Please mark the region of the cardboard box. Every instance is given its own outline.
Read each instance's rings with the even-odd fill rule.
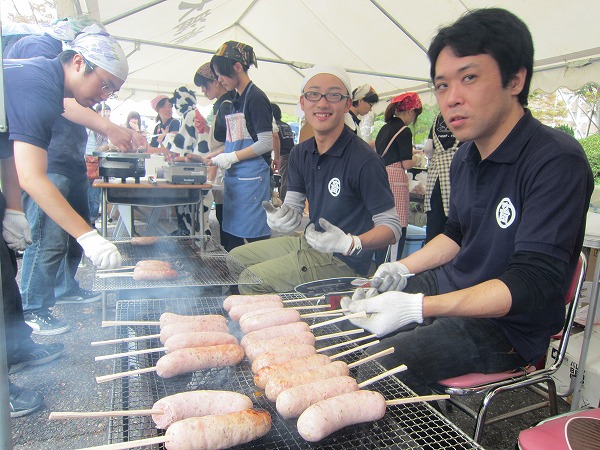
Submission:
[[[600,407],[600,334],[593,330],[589,345],[586,365],[581,393],[580,407]],[[580,356],[584,333],[581,332],[570,337],[566,354],[562,364],[558,371],[552,376],[556,383],[557,392],[566,392],[577,374],[579,358]],[[548,351],[547,366],[551,364],[554,359],[551,355],[555,355],[556,353],[559,341],[553,341]],[[570,396],[568,400],[570,403]]]

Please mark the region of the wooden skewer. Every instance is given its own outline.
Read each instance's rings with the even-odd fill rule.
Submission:
[[[334,355],[330,356],[330,359],[336,359],[346,355],[354,352],[371,346],[376,344],[380,342],[379,340],[376,340],[353,348],[339,353]]]
[[[121,266],[121,267],[113,269],[98,269],[97,268],[96,273],[104,273],[118,271],[131,269],[135,269],[137,267],[135,266]]]
[[[436,395],[432,395],[412,397],[397,399],[389,400],[385,401],[387,406],[407,404],[419,402],[425,402],[439,400],[444,400],[450,398],[450,395],[446,394],[438,394]]]
[[[332,314],[337,314],[349,311],[349,309],[337,309],[334,311],[322,312],[324,311],[313,313],[308,313],[300,315],[301,318],[307,318],[305,317],[313,318],[326,317],[331,315]]]
[[[170,442],[168,438],[163,436],[156,437],[143,439],[112,444],[103,445],[99,446],[88,447],[77,449],[80,450],[125,450],[144,446],[148,446],[156,444],[166,443]]]
[[[143,326],[147,325],[152,326],[160,326],[160,321],[102,321],[102,327],[117,326],[138,326],[136,325]]]
[[[352,363],[349,363],[347,367],[352,368],[368,362],[376,359],[380,357],[388,355],[394,353],[394,348],[392,347],[374,354],[368,356]]]
[[[97,341],[91,342],[91,346],[98,346],[102,345],[122,343],[126,342],[130,342],[160,337],[160,334],[151,334],[153,335],[139,336],[125,338],[111,339],[113,340]]]
[[[329,308],[332,306],[329,304],[324,304],[320,305],[316,305],[298,306],[292,306],[286,308],[288,309],[302,310],[311,309],[322,309]]]
[[[355,313],[336,318],[316,324],[309,326],[310,330],[335,323],[345,320],[358,317],[366,317],[366,312],[364,311],[363,311]]]
[[[324,299],[325,297],[325,295],[321,295],[321,296],[314,297],[310,297],[294,299],[282,300],[282,303],[289,303],[306,301],[310,301]]]
[[[375,333],[370,335],[361,337],[351,340],[338,343],[325,347],[318,349],[317,348],[317,352],[322,352],[336,348],[351,344],[365,340],[373,338],[377,338],[376,337]]]
[[[51,412],[49,416],[49,420],[57,420],[79,418],[96,418],[111,417],[134,416],[145,416],[165,413],[165,411],[161,409],[146,409],[142,410],[132,410],[110,411],[80,412]]]
[[[362,388],[369,385],[374,383],[384,378],[406,370],[407,370],[407,366],[405,365],[400,365],[400,366],[382,373],[376,376],[362,382],[358,384],[359,388],[363,389]]]
[[[342,336],[345,336],[353,334],[363,333],[365,329],[355,329],[351,330],[334,333],[328,334],[327,335],[315,336],[315,340],[317,341],[334,338]]]
[[[158,348],[154,348],[134,351],[104,355],[95,357],[95,361],[99,361],[113,359],[121,357],[133,356],[163,351],[167,351],[167,347],[160,347]]]
[[[147,368],[140,369],[129,371],[116,373],[108,375],[96,377],[97,383],[100,383],[120,378],[146,373],[152,372],[156,371],[156,367],[149,367]]]
[[[98,273],[97,272],[96,277],[101,278],[120,277],[133,277],[134,273],[132,270],[131,272],[113,273]]]

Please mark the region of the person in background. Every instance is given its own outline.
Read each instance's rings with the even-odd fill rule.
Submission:
[[[179,131],[180,127],[180,123],[178,119],[173,118],[173,107],[169,100],[170,97],[163,95],[157,95],[151,102],[151,107],[157,112],[156,123],[148,149],[148,153],[162,153],[166,155],[170,153],[162,144],[165,138],[167,133],[173,133]]]
[[[144,140],[142,145],[137,148],[137,152],[146,152],[148,148],[147,135],[146,131],[142,127],[142,120],[139,112],[135,111],[131,111],[128,115],[126,120],[125,127],[132,130],[139,135],[143,136]]]
[[[352,91],[352,105],[348,114],[352,120],[346,120],[346,125],[357,134],[360,135],[360,124],[361,120],[358,116],[364,116],[370,112],[375,104],[378,103],[379,99],[377,92],[368,84],[363,84]],[[345,119],[349,119],[347,115]]]
[[[245,241],[251,242],[270,238],[270,231],[261,202],[269,200],[271,191],[270,179],[271,153],[273,149],[273,117],[269,99],[250,79],[248,73],[250,66],[257,66],[256,56],[252,47],[246,44],[234,41],[228,41],[219,48],[211,60],[211,68],[217,76],[219,81],[227,90],[236,92],[231,112],[226,118],[228,132],[224,152],[206,160],[224,170],[224,194],[223,233],[226,234],[227,251],[244,244]]]
[[[90,214],[90,223],[95,229],[95,223],[99,216],[100,203],[101,197],[101,189],[93,187],[93,181],[99,178],[99,161],[98,156],[94,156],[93,153],[107,152],[109,147],[109,141],[106,136],[94,131],[89,130],[86,148],[86,153],[85,157],[88,181],[88,203]],[[110,121],[110,115],[111,109],[104,101],[95,106],[96,112],[104,118]]]
[[[278,128],[278,135],[280,143],[279,158],[279,164],[278,168],[281,179],[281,185],[279,189],[279,197],[282,202],[285,198],[285,194],[287,189],[287,175],[289,155],[294,145],[294,133],[289,125],[282,121],[282,115],[280,107],[276,103],[271,103],[273,112],[273,116]]]
[[[412,133],[409,126],[415,123],[422,110],[422,104],[418,94],[410,92],[397,96],[392,99],[384,114],[385,125],[380,129],[375,141],[375,148],[378,154],[383,157],[394,197],[396,208],[402,227],[402,235],[398,243],[397,255],[391,255],[392,261],[401,258],[405,242],[409,216],[409,194],[407,170],[412,168],[416,163],[416,157],[413,153]],[[384,262],[383,251],[380,251],[376,258],[378,264]]]
[[[386,263],[379,267],[370,285],[384,293],[358,291],[352,300],[345,298],[341,303],[352,313],[364,311],[368,317],[350,320],[356,325],[384,338],[368,350],[374,352],[393,347],[394,354],[377,359],[387,368],[405,364],[409,369],[397,376],[418,394],[423,394],[437,381],[474,372],[487,374],[530,367],[546,354],[551,336],[561,330],[565,319],[565,296],[577,265],[585,233],[586,216],[593,187],[593,176],[583,148],[569,135],[543,125],[525,108],[533,70],[533,41],[527,26],[515,15],[502,8],[471,10],[454,23],[439,30],[428,50],[432,79],[441,113],[454,136],[463,142],[451,164],[452,195],[445,230],[416,252],[397,262]]]
[[[438,114],[435,119],[430,131],[425,147],[425,154],[429,159],[424,207],[427,216],[426,237],[426,242],[430,241],[439,234],[443,233],[449,209],[450,185],[450,166],[454,155],[461,144],[458,139],[454,136],[446,124],[442,115]]]
[[[344,117],[351,105],[349,76],[340,66],[317,66],[307,70],[302,86],[300,102],[306,118],[315,132],[315,137],[295,146],[290,155],[288,174],[288,188],[283,206],[276,208],[269,202],[263,202],[271,228],[282,233],[291,233],[300,226],[305,205],[308,199],[310,223],[302,236],[285,236],[248,244],[233,250],[231,255],[262,280],[261,284],[239,285],[240,292],[246,294],[277,292],[289,292],[297,285],[311,281],[335,277],[367,276],[371,269],[373,250],[396,242],[400,234],[400,228],[383,162],[362,139],[345,126]]]

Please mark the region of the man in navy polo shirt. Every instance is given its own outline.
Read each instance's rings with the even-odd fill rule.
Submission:
[[[440,30],[430,46],[431,73],[439,106],[446,123],[462,145],[453,158],[450,175],[452,186],[449,215],[444,233],[437,236],[422,249],[402,260],[380,266],[372,283],[382,294],[361,291],[341,303],[353,312],[365,311],[369,316],[351,322],[384,338],[380,345],[370,348],[373,352],[393,346],[394,354],[378,360],[388,367],[403,363],[410,368],[399,376],[417,392],[425,392],[428,383],[473,372],[490,373],[510,370],[535,363],[547,350],[550,337],[562,328],[565,310],[564,296],[575,269],[584,238],[586,212],[593,187],[593,180],[589,164],[581,146],[567,134],[544,126],[525,109],[533,67],[533,42],[527,26],[513,14],[503,9],[483,9],[469,12],[454,24]],[[407,281],[403,274],[418,274]]]
[[[248,244],[233,250],[232,255],[245,265],[264,282],[259,285],[240,285],[240,293],[286,292],[303,283],[315,280],[342,276],[346,277],[365,276],[369,273],[374,250],[397,242],[401,231],[383,161],[370,147],[344,124],[344,116],[351,106],[349,78],[344,69],[330,66],[315,66],[307,71],[302,87],[300,102],[307,121],[314,128],[315,136],[295,147],[290,154],[287,192],[283,206],[277,209],[267,201],[263,203],[267,213],[267,222],[272,229],[286,233],[294,231],[300,224],[306,200],[308,200],[310,224],[301,237],[286,236]]]

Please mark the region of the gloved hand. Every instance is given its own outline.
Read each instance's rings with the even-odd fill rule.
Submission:
[[[212,164],[218,166],[220,169],[225,170],[229,169],[232,165],[239,162],[239,160],[234,151],[229,153],[222,153],[216,156],[211,159]]]
[[[80,236],[77,240],[82,247],[86,256],[87,256],[98,269],[113,269],[121,266],[121,255],[116,246],[101,236],[99,234],[95,229]]]
[[[25,216],[23,212],[11,209],[6,209],[4,219],[2,224],[3,228],[2,235],[8,247],[15,251],[21,251],[25,250],[26,246],[32,243],[30,228]]]
[[[317,232],[313,223],[312,223],[305,229],[305,237],[310,246],[319,251],[325,253],[338,253],[347,254],[353,243],[353,237],[343,232],[341,229],[330,223],[325,218],[319,218],[319,225],[323,228],[324,232]]]
[[[298,210],[284,203],[280,208],[277,208],[268,201],[263,201],[262,204],[267,214],[267,223],[271,229],[284,233],[290,232],[296,229],[301,223],[302,215]]]
[[[411,294],[395,291],[391,291],[373,297],[362,299],[352,299],[344,298],[341,302],[341,306],[349,309],[348,314],[365,311],[368,315],[364,318],[355,318],[349,319],[353,324],[361,328],[363,328],[381,337],[393,332],[402,327],[414,322],[419,323],[423,323],[423,294]]]
[[[371,287],[377,288],[378,292],[395,291],[401,291],[406,287],[407,281],[406,275],[411,274],[410,270],[403,264],[399,262],[391,262],[387,263],[384,263],[379,266],[371,281]]]

